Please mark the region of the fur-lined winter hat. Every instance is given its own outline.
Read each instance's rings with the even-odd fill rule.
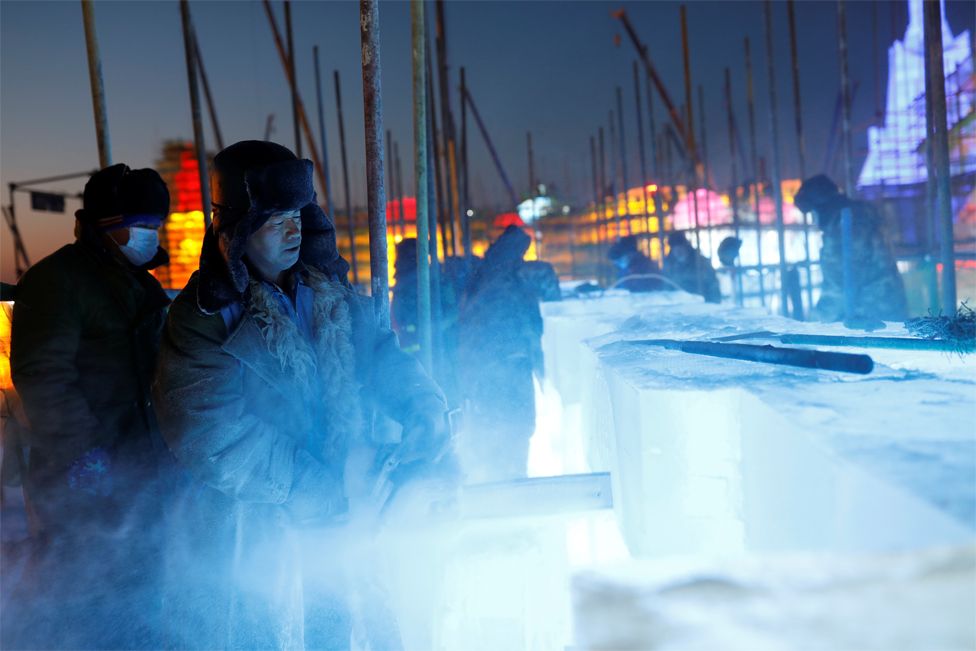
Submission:
[[[161,225],[169,213],[170,199],[166,184],[155,170],[149,168],[132,170],[126,164],[117,164],[105,168],[92,175],[84,186],[83,207],[75,213],[76,218],[84,224],[92,227],[98,232],[128,227],[135,223],[146,222]]]
[[[345,281],[349,266],[337,251],[334,223],[317,204],[313,183],[313,166],[311,161],[298,159],[291,151],[281,145],[264,141],[242,141],[225,148],[214,157],[211,178],[213,222],[205,234],[201,255],[197,301],[200,309],[206,313],[214,313],[234,302],[242,299],[249,282],[249,273],[243,259],[247,239],[260,228],[273,213],[301,210],[302,236],[299,263],[317,269],[332,278]]]

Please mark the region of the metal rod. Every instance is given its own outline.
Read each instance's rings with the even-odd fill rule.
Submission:
[[[297,85],[288,73],[288,62],[287,53],[272,10],[269,0],[263,0],[263,4],[281,64],[285,71],[285,75],[290,87],[293,91],[297,102],[298,114],[303,132],[304,132],[315,171],[318,177],[323,192],[327,194],[327,184],[324,175],[324,166],[319,157],[315,141],[300,94],[297,90]],[[271,116],[269,116],[265,140],[270,132]]]
[[[449,255],[448,237],[447,233],[448,207],[444,200],[444,185],[441,170],[443,157],[437,146],[438,137],[437,105],[434,98],[434,86],[429,38],[426,44],[425,60],[427,80],[428,129],[430,133],[427,141],[428,147],[433,147],[433,151],[429,151],[428,155],[432,162],[428,172],[432,175],[429,184],[429,191],[437,193],[428,202],[428,208],[435,210],[430,217],[432,228],[439,227],[441,232],[440,238],[444,245],[445,254]],[[436,256],[436,248],[432,254],[432,258]]]
[[[795,14],[795,0],[788,0],[787,4],[790,39],[793,97],[794,102],[795,130],[797,142],[797,153],[799,168],[799,174],[801,181],[806,179],[806,152],[802,116],[802,109],[800,83],[800,72],[798,58],[796,21]],[[810,225],[806,214],[803,214],[803,225],[804,249],[806,261],[810,263]],[[807,263],[806,268],[806,289],[808,306],[813,309],[813,284],[811,267]]]
[[[528,196],[531,198],[535,196],[536,190],[536,184],[534,176],[533,150],[531,132],[526,132],[527,143],[528,165],[528,179],[529,191]]]
[[[450,238],[444,242],[446,256],[448,246],[452,255],[457,255],[457,235],[454,227],[460,220],[460,207],[458,183],[455,128],[450,101],[450,90],[446,35],[445,0],[435,0],[435,21],[440,97],[440,110],[442,118],[442,148],[441,159],[443,160],[445,197],[447,202],[442,208],[446,221],[447,232]],[[433,89],[433,79],[430,85]]]
[[[396,177],[396,186],[395,190],[398,208],[397,213],[397,217],[400,222],[400,231],[406,237],[406,222],[403,187],[402,167],[399,152],[398,142],[394,140],[394,158]]]
[[[660,259],[663,263],[665,248],[665,230],[666,222],[661,199],[663,183],[659,161],[659,151],[657,139],[655,113],[650,77],[646,75],[646,90],[648,106],[649,132],[649,138],[651,146],[652,171],[657,187],[654,193],[655,211],[657,218]]]
[[[760,214],[760,200],[758,178],[759,173],[755,123],[755,108],[751,59],[750,41],[747,36],[744,41],[745,49],[745,60],[747,84],[747,100],[750,146],[751,171],[752,181],[752,195],[754,203],[756,231],[757,259],[759,293],[761,305],[765,306],[765,298],[764,275],[762,259],[762,228]]]
[[[603,127],[599,127],[598,132],[598,156],[599,178],[600,185],[599,189],[601,202],[599,218],[597,222],[597,228],[598,240],[602,240],[605,245],[608,239],[606,231],[607,194],[608,184],[606,169],[605,136]],[[602,271],[605,267],[602,257],[602,250],[599,262],[599,267]],[[606,275],[605,272],[600,275]]]
[[[926,75],[929,79],[928,89],[931,95],[927,117],[927,139],[931,141],[932,165],[929,170],[930,183],[934,185],[936,210],[933,220],[937,220],[941,230],[940,253],[942,264],[942,313],[951,316],[956,313],[957,304],[953,224],[951,200],[950,169],[946,109],[945,80],[943,55],[941,3],[931,2],[923,4]]]
[[[358,274],[355,235],[355,225],[354,216],[352,211],[345,135],[340,84],[339,71],[334,69],[334,81],[340,142],[340,148],[343,178],[343,187],[347,220],[347,230],[349,241],[351,271],[354,285],[358,285],[359,281]]]
[[[387,329],[390,325],[386,207],[386,192],[384,184],[384,173],[385,157],[383,135],[380,42],[379,0],[360,0],[360,25],[366,156],[367,190],[367,202],[369,233],[371,294],[374,300],[374,312],[380,326]]]
[[[622,191],[624,195],[624,203],[625,209],[624,214],[627,221],[627,233],[631,235],[630,228],[629,197],[629,188],[627,168],[626,143],[624,128],[622,93],[621,86],[617,86],[616,89],[618,133],[619,143],[619,150],[621,179]],[[619,221],[618,223],[618,230],[619,232]],[[618,232],[618,236],[622,234]]]
[[[398,231],[398,221],[396,215],[396,185],[394,157],[391,132],[388,128],[386,131],[386,145],[385,154],[390,158],[386,167],[388,178],[388,194],[389,200],[393,203],[388,203],[390,206],[390,214],[392,218],[392,227],[395,238],[397,236],[403,237],[403,234]]]
[[[629,19],[624,10],[618,10],[610,14],[622,22],[644,65],[646,71],[662,99],[669,116],[678,134],[688,143],[688,137],[683,118],[676,108],[651,60],[647,46],[641,43]],[[692,156],[694,156],[694,149],[692,148]]]
[[[781,312],[782,316],[789,316],[787,277],[784,218],[782,206],[782,190],[780,180],[779,140],[773,36],[772,9],[771,0],[765,0],[764,5],[765,28],[770,116],[769,117],[770,141],[772,151],[771,176],[778,240]]]
[[[327,140],[327,134],[324,119],[324,108],[319,60],[319,50],[317,44],[313,49],[314,68],[316,81],[317,111],[322,161],[322,173],[324,185],[325,198],[329,220],[335,221],[334,207],[332,197]]]
[[[601,202],[600,197],[598,170],[596,152],[596,145],[594,135],[589,137],[591,164],[591,169],[593,200],[594,228],[594,239],[599,249],[599,233],[600,207]]]
[[[646,241],[650,252],[651,226],[649,203],[649,195],[647,189],[648,182],[646,164],[644,131],[643,127],[640,84],[639,79],[638,63],[634,59],[632,67],[635,95],[635,112],[638,136],[639,166],[640,179],[643,202],[643,216],[648,236]]]
[[[295,144],[295,152],[298,157],[302,159],[302,147],[300,127],[300,120],[298,114],[297,79],[291,15],[291,4],[290,0],[284,0],[284,17],[287,47],[287,71],[290,81],[291,98],[293,122],[293,128]]]
[[[18,281],[31,264],[16,218],[14,198],[15,184],[8,184],[9,200],[9,206],[3,208],[4,216],[13,238],[15,261],[15,274]]]
[[[461,143],[461,189],[460,193],[461,199],[460,203],[463,251],[465,258],[469,259],[473,256],[470,217],[469,213],[470,209],[467,134],[467,104],[464,100],[466,89],[465,67],[461,66],[460,71]]]
[[[518,204],[517,196],[509,179],[503,168],[500,160],[475,103],[469,89],[465,88],[465,97],[472,112],[472,114],[492,157],[494,163],[508,194],[513,207]]]
[[[196,34],[195,28],[191,25],[191,33],[195,57],[202,85],[215,140],[218,150],[222,150],[224,147],[223,140],[216,112],[215,103],[213,99],[208,79],[203,62],[199,45],[199,41]]]
[[[711,203],[708,192],[711,186],[709,182],[710,176],[710,171],[707,142],[706,119],[704,92],[703,85],[698,85],[699,111],[699,131],[701,146],[701,159],[703,172],[705,196],[706,233],[708,237],[709,258],[712,259],[715,255],[715,249],[713,241]]]
[[[854,196],[855,189],[853,175],[851,120],[851,103],[850,80],[848,71],[846,15],[846,5],[845,0],[837,0],[838,49],[838,56],[840,67],[840,76],[842,103],[842,136],[843,158],[843,177],[845,194],[850,197]]]
[[[105,94],[98,41],[95,24],[93,0],[82,0],[81,2],[86,44],[88,66],[100,168],[105,168],[112,165],[112,160]]]
[[[610,182],[615,231],[615,235],[618,240],[621,236],[622,232],[618,197],[619,187],[618,183],[619,179],[619,160],[617,156],[617,151],[618,141],[616,133],[616,122],[613,110],[609,112],[608,122],[609,148],[609,156],[612,172]]]
[[[436,117],[433,100],[433,87],[430,66],[430,48],[427,47],[426,59],[428,63],[428,90],[427,155],[428,239],[430,271],[431,339],[433,368],[438,377],[444,377],[442,330],[440,267],[438,256],[438,215],[443,213],[443,209],[438,206],[442,195],[435,192],[434,175],[430,172],[437,169],[435,134],[437,129],[434,125]],[[446,258],[447,250],[445,246],[444,251]]]
[[[199,92],[196,73],[195,50],[193,43],[192,23],[189,9],[188,0],[181,0],[180,6],[189,89],[194,140],[200,184],[201,204],[205,227],[209,228],[211,224],[211,205],[209,189],[209,179],[204,138],[200,108]]]
[[[418,308],[418,336],[420,348],[420,359],[428,371],[433,372],[429,252],[427,131],[427,121],[425,44],[426,36],[424,0],[411,0],[413,105],[416,209],[418,282],[417,304]]]
[[[699,160],[695,139],[693,114],[692,87],[691,80],[689,42],[687,26],[687,7],[683,3],[680,7],[680,18],[685,94],[687,150],[691,153],[689,161],[696,177],[701,176],[697,164]]]
[[[740,239],[740,219],[738,205],[739,184],[737,159],[737,144],[734,118],[730,68],[725,67],[725,105],[727,116],[731,170],[731,179],[730,200],[735,238]],[[739,270],[734,267],[732,269],[736,304],[741,306],[743,302],[743,292],[741,274]]]

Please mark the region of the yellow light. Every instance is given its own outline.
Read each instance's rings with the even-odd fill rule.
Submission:
[[[396,244],[399,244],[403,239],[402,235],[398,234],[396,236],[395,234],[394,240]]]
[[[646,186],[647,192],[652,192],[652,193],[657,191],[658,187],[656,184],[650,184]]]
[[[9,390],[13,389],[13,385],[11,376],[9,358],[10,351],[11,329],[13,306],[13,302],[8,301],[0,304],[0,390]]]

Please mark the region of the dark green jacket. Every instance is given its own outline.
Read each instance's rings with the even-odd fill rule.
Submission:
[[[161,446],[150,400],[150,385],[168,298],[156,280],[146,270],[134,270],[91,243],[80,240],[57,251],[30,268],[19,282],[12,326],[11,359],[12,377],[30,422],[29,451],[26,486],[45,526],[56,526],[66,513],[82,519],[88,509],[98,514],[114,509],[106,502],[124,503],[131,494],[131,481],[140,482],[153,471]],[[78,460],[97,448],[102,453],[94,467],[86,469]]]

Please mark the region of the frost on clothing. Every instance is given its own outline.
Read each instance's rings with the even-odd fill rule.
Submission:
[[[239,143],[247,149],[232,160],[215,158],[218,170],[252,154],[278,156],[282,166],[266,162],[260,173],[265,190],[247,173],[250,210],[218,213],[206,235],[200,269],[173,304],[164,334],[155,389],[160,422],[166,441],[191,478],[174,511],[168,561],[167,619],[175,624],[169,643],[180,648],[343,648],[349,642],[349,618],[344,591],[349,588],[338,581],[325,587],[304,585],[299,534],[307,526],[328,526],[347,510],[345,465],[350,447],[367,443],[374,409],[403,424],[442,417],[446,407],[440,392],[412,357],[401,351],[392,332],[376,323],[371,299],[356,294],[344,280],[345,262],[337,255],[333,225],[313,200],[310,164],[272,143]],[[283,288],[251,277],[241,256],[246,238],[265,221],[272,208],[261,208],[263,192],[275,199],[273,210],[301,210],[302,231],[301,256]],[[321,556],[309,559],[342,576],[327,530],[322,529]],[[319,630],[309,629],[306,612],[319,612],[334,623]],[[280,201],[290,187],[293,199]]]

